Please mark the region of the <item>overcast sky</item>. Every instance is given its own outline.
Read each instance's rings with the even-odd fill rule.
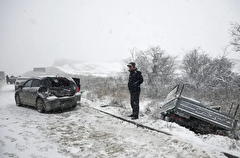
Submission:
[[[55,60],[64,58],[69,59],[91,61],[103,61],[121,59],[127,58],[131,56],[129,51],[132,47],[138,50],[145,50],[153,46],[159,46],[171,55],[177,55],[181,56],[186,51],[198,47],[215,57],[223,53],[222,49],[229,44],[230,38],[229,30],[231,22],[235,22],[240,23],[240,0],[0,0],[0,71],[4,71],[7,73],[21,73],[30,70],[34,67],[40,67],[51,66]],[[240,54],[233,52],[229,49],[229,57],[240,59]]]

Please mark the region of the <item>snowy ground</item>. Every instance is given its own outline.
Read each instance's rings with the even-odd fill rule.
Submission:
[[[199,158],[222,158],[227,157],[221,152],[226,152],[236,156],[240,157],[240,142],[235,140],[220,136],[210,135],[199,136],[188,130],[174,123],[167,123],[161,120],[155,120],[147,116],[142,116],[136,121],[172,134],[171,136],[156,132],[146,129],[138,128],[134,125],[117,119],[105,114],[91,108],[92,107],[110,112],[120,116],[128,114],[130,110],[108,106],[104,108],[100,106],[106,103],[98,102],[92,102],[83,98],[82,104],[73,110],[67,111],[61,113],[41,114],[36,111],[36,109],[27,107],[19,107],[15,106],[14,97],[14,85],[3,85],[0,90],[0,158],[43,158],[54,157],[58,158],[65,157],[69,158],[76,157],[91,157],[108,158],[117,157],[121,158],[125,157],[144,158],[190,158],[194,157]]]

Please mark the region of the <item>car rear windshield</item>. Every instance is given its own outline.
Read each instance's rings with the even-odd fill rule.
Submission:
[[[46,86],[49,87],[68,87],[72,85],[72,82],[66,78],[62,77],[48,77],[45,81]]]

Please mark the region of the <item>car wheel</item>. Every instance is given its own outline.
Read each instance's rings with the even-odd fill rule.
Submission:
[[[74,104],[72,107],[73,109],[77,107],[77,104]]]
[[[45,107],[44,103],[42,99],[38,98],[36,102],[36,106],[37,110],[39,113],[43,113],[45,111]]]
[[[22,104],[20,98],[20,97],[17,93],[15,96],[15,101],[17,106],[21,106]]]

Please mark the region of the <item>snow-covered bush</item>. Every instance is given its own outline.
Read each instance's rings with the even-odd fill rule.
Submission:
[[[211,58],[198,48],[190,51],[184,56],[183,61],[183,69],[184,73],[183,78],[185,78],[185,83],[192,87],[189,95],[194,95],[195,99],[196,99],[202,102],[210,102],[222,107],[222,110],[228,113],[232,103],[239,104],[240,102],[239,91],[240,79],[239,75],[238,75],[233,72],[234,64],[232,61],[224,56],[222,56],[215,58]],[[240,118],[240,111],[236,117]]]

